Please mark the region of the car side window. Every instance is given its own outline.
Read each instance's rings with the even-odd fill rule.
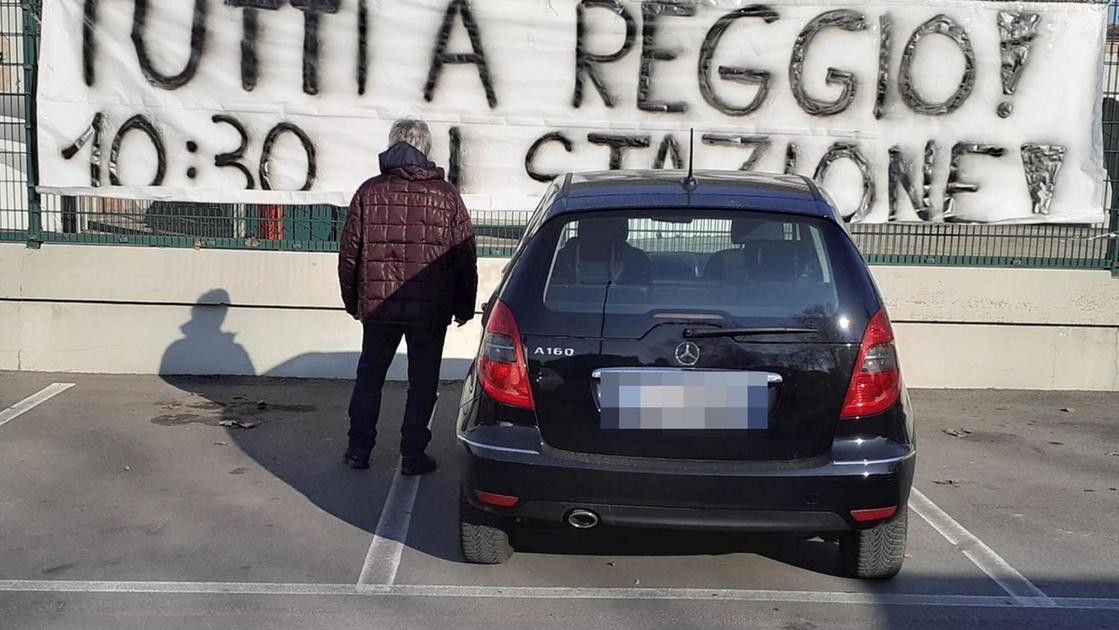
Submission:
[[[537,207],[533,212],[526,224],[526,228],[518,244],[511,257],[506,269],[511,269],[526,247],[528,243],[538,231],[543,224],[549,209],[553,202],[559,189],[558,183],[553,183],[545,193]]]

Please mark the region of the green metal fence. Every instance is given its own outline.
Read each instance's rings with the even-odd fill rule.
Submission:
[[[1105,243],[1103,251],[1114,276],[1119,277],[1119,204],[1119,27],[1114,23],[1119,22],[1119,0],[1109,0],[1108,16],[1109,26],[1104,58],[1103,95],[1103,142],[1106,171],[1106,181],[1104,207],[1108,209],[1108,222],[1107,229],[1097,237]]]
[[[335,251],[347,209],[333,206],[274,206],[247,204],[201,204],[44,195],[36,193],[35,86],[41,0],[0,0],[0,209],[0,241],[27,242],[31,247],[53,243],[109,244],[166,247],[221,248],[324,252]],[[1004,267],[1111,269],[1119,277],[1119,172],[1119,42],[1108,42],[1104,78],[1104,144],[1107,173],[1105,206],[1108,210],[1108,225],[987,225],[948,223],[913,223],[851,226],[851,232],[869,262],[876,264],[997,266]],[[479,237],[479,253],[484,256],[509,256],[521,234],[531,209],[522,211],[478,212],[473,217]],[[1119,0],[1113,0],[1113,15]]]
[[[29,80],[33,73],[33,57],[35,37],[24,37],[24,13],[19,3],[6,0],[0,3],[0,240],[27,241],[30,235],[29,182],[30,167],[33,162],[28,152],[26,140],[30,133],[28,108],[33,106]]]

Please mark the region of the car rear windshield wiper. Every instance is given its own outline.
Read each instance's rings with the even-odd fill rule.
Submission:
[[[754,328],[723,328],[701,329],[689,329],[684,332],[684,338],[689,339],[753,336],[789,334],[818,334],[819,330],[810,328],[752,327]]]

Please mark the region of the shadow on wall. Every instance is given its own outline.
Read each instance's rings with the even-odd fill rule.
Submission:
[[[360,352],[312,352],[298,355],[264,372],[258,372],[248,352],[236,340],[237,332],[223,330],[230,303],[230,296],[225,289],[214,289],[201,295],[191,310],[191,319],[180,327],[183,337],[169,346],[162,357],[159,372],[160,376],[202,376],[225,375],[301,378],[311,374],[318,378],[353,380]],[[466,373],[471,361],[466,359],[452,358],[443,360],[442,375],[461,375]],[[390,379],[401,380],[406,377],[406,356],[399,352],[390,371]]]
[[[225,289],[214,289],[200,296],[191,310],[191,319],[181,326],[183,337],[168,347],[162,358],[159,371],[160,376],[180,376],[193,375],[202,376],[225,375],[294,377],[310,374],[320,375],[325,378],[353,378],[360,352],[324,353],[308,353],[292,358],[264,373],[259,373],[245,348],[236,341],[237,333],[223,330],[231,299]]]
[[[252,361],[245,349],[234,340],[236,335],[222,330],[227,314],[230,295],[223,289],[214,289],[200,296],[191,311],[191,319],[180,327],[184,336],[169,346],[162,357],[159,375],[184,374],[202,375],[207,374],[226,374],[257,375]]]

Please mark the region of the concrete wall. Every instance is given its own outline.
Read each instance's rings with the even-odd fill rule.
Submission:
[[[907,267],[873,267],[874,275],[885,298],[895,325],[906,381],[917,387],[1040,389],[1119,391],[1119,281],[1105,271]]]
[[[156,374],[222,374],[351,378],[361,344],[361,327],[341,308],[335,272],[336,255],[326,254],[49,245],[35,251],[16,244],[0,244],[0,369],[16,370]],[[461,329],[453,328],[448,336],[444,378],[461,378],[476,350],[481,328],[476,321]],[[479,264],[482,283],[492,288],[505,261],[486,259]],[[406,362],[401,356],[392,369],[392,378],[405,378]]]
[[[0,369],[121,373],[197,373],[346,378],[351,377],[360,347],[360,327],[340,309],[332,254],[96,247],[49,245],[33,251],[15,243],[0,245]],[[1119,390],[1119,283],[1106,272],[1042,270],[911,267],[875,267],[874,272],[895,321],[907,382],[915,387]],[[443,377],[460,378],[475,353],[480,332],[477,322],[449,334]],[[482,259],[480,300],[486,300],[499,278],[505,260]],[[402,378],[406,364],[400,356],[392,376]]]

